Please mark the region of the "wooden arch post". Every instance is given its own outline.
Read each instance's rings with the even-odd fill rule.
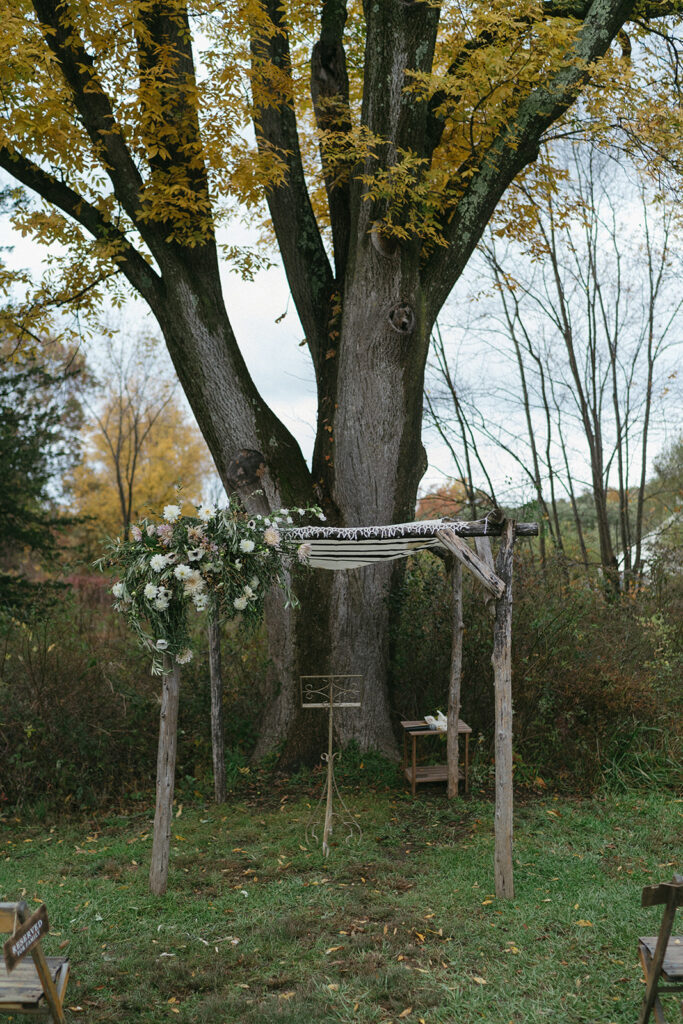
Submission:
[[[514,898],[513,859],[513,791],[511,654],[512,632],[512,581],[515,522],[511,520],[505,523],[496,562],[496,573],[505,585],[504,593],[496,600],[492,660],[494,675],[495,723],[495,887],[496,897]]]
[[[458,735],[457,728],[460,706],[460,679],[462,668],[462,564],[466,567],[484,587],[486,604],[494,617],[492,662],[494,675],[495,719],[495,890],[497,897],[514,898],[513,852],[513,789],[511,657],[512,631],[512,587],[513,553],[517,524],[513,519],[501,522],[501,518],[492,516],[490,520],[469,524],[468,534],[476,538],[477,554],[449,527],[437,531],[438,538],[455,557],[451,575],[453,635],[449,692],[447,743],[448,747],[448,797],[457,797],[458,775]],[[501,536],[500,548],[494,566],[489,539],[489,521]],[[532,536],[536,531],[535,524],[523,524],[524,532]]]
[[[181,670],[180,665],[165,656],[162,684],[156,784],[156,800],[150,872],[150,891],[157,896],[166,893],[169,866],[177,742],[177,733]]]

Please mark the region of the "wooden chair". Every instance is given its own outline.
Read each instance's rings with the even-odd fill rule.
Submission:
[[[639,954],[643,968],[646,984],[646,991],[637,1024],[647,1024],[653,1009],[657,1024],[667,1024],[659,997],[663,993],[683,992],[683,936],[671,936],[676,909],[683,905],[683,875],[674,875],[673,881],[645,887],[642,893],[642,907],[664,904],[664,910],[658,935],[639,938]]]
[[[11,936],[3,943],[4,963],[0,962],[0,1012],[14,1014],[22,1013],[44,1015],[55,1024],[65,1024],[63,1004],[69,972],[69,960],[63,957],[45,957],[40,942],[49,929],[46,908],[44,904],[30,916],[27,905],[24,901],[16,903],[0,903],[0,935],[7,934]],[[29,952],[31,959],[24,959]]]

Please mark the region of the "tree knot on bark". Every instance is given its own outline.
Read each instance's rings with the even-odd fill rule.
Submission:
[[[415,327],[416,317],[413,309],[408,303],[402,302],[391,307],[388,314],[388,320],[392,328],[401,334],[407,335],[412,333]]]
[[[253,489],[261,486],[263,476],[266,470],[265,456],[256,450],[243,449],[236,453],[227,468],[226,475],[229,486],[236,491],[240,492],[247,488]]]

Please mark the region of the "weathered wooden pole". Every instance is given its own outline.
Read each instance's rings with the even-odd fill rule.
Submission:
[[[459,763],[458,722],[459,724],[462,665],[462,642],[464,627],[462,597],[462,565],[458,559],[454,559],[450,570],[451,584],[451,603],[452,643],[447,715],[447,795],[450,799],[458,796]]]
[[[177,731],[180,685],[180,666],[166,657],[164,661],[164,673],[162,677],[162,688],[156,786],[156,801],[150,873],[150,889],[153,894],[160,895],[166,891],[169,864],[177,743]]]
[[[496,561],[496,574],[505,584],[504,594],[496,600],[492,662],[494,673],[495,723],[495,891],[498,897],[514,898],[514,888],[512,852],[513,846],[513,796],[511,650],[513,552],[515,536],[515,522],[511,520],[505,523],[500,546]]]
[[[489,535],[482,537],[475,537],[475,545],[476,551],[479,557],[489,568],[491,572],[495,572],[495,567]],[[495,618],[495,596],[489,591],[485,590],[484,595],[484,600],[486,608],[491,618]]]
[[[208,638],[211,703],[211,730],[214,788],[214,797],[217,804],[226,803],[227,795],[223,714],[223,686],[221,652],[221,632],[217,611],[214,607],[207,629]]]
[[[323,856],[328,857],[330,852],[329,841],[333,827],[333,785],[334,779],[333,728],[334,682],[330,679],[329,702],[327,768],[327,783],[326,806],[322,845]]]

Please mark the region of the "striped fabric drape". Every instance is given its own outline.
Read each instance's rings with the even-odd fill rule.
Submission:
[[[288,537],[298,540],[306,547],[301,551],[302,560],[313,567],[337,570],[353,569],[380,562],[405,557],[419,551],[442,546],[436,534],[439,529],[453,525],[453,521],[441,519],[385,526],[343,528],[315,526],[296,528],[288,531]]]

